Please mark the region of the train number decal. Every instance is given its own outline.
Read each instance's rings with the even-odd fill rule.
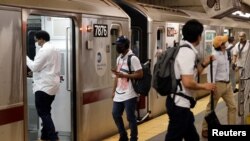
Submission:
[[[108,25],[102,24],[94,24],[94,37],[108,37]]]

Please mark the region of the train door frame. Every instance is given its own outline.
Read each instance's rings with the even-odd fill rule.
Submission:
[[[25,138],[23,134],[23,129],[25,125],[25,121],[24,114],[25,106],[23,101],[24,89],[23,91],[24,80],[23,75],[25,70],[19,70],[23,68],[22,61],[22,52],[23,54],[22,43],[21,21],[22,19],[21,15],[22,13],[21,8],[8,6],[1,6],[0,7],[1,15],[2,13],[5,17],[0,16],[2,20],[1,25],[1,31],[0,33],[2,37],[1,40],[5,40],[0,44],[5,46],[3,48],[1,45],[1,57],[4,58],[1,63],[7,63],[0,69],[1,75],[1,83],[0,88],[4,87],[6,89],[1,89],[0,96],[1,94],[1,98],[0,102],[4,102],[0,104],[0,113],[1,117],[0,120],[0,124],[1,140],[10,139],[10,135],[12,140],[22,138],[19,140],[24,140]]]
[[[26,72],[26,60],[25,55],[26,57],[27,41],[26,39],[27,35],[27,28],[25,28],[27,25],[27,21],[29,17],[29,16],[34,15],[43,16],[58,17],[62,17],[70,19],[72,24],[71,36],[72,38],[72,44],[71,42],[72,48],[71,54],[72,56],[71,61],[72,65],[70,69],[73,71],[71,72],[70,73],[71,80],[70,82],[72,87],[71,88],[71,107],[71,140],[79,140],[80,136],[79,137],[80,130],[79,126],[77,126],[80,122],[79,118],[80,114],[80,99],[78,94],[77,96],[77,82],[78,80],[76,78],[77,74],[78,76],[76,67],[77,65],[77,51],[80,45],[81,40],[80,27],[82,22],[81,19],[81,14],[68,13],[64,12],[42,10],[32,9],[22,9],[22,27],[24,27],[22,30],[23,42],[22,44],[25,49],[23,49],[23,57],[24,65],[23,63],[24,75],[24,106],[24,121],[25,125],[24,129],[25,137],[24,135],[25,140],[28,140],[28,133],[29,135],[28,128],[28,103],[27,98],[28,100],[27,91]]]

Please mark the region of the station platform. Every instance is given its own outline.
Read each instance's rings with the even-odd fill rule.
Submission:
[[[147,121],[138,125],[138,135],[139,141],[164,141],[165,135],[167,131],[168,121],[169,119],[167,113],[156,118]],[[198,100],[196,106],[192,110],[195,116],[195,125],[198,132],[200,136],[200,141],[206,141],[209,139],[201,137],[201,132],[202,122],[205,115],[205,111],[204,111],[211,96],[207,96]],[[221,97],[215,111],[222,125],[223,124],[227,124],[227,108],[224,101],[223,101]],[[105,141],[118,141],[119,139],[119,134],[118,134],[105,139],[103,140]],[[236,104],[237,106],[237,96],[238,92],[233,95],[235,96]],[[240,124],[240,119],[237,114],[237,124]],[[130,133],[129,129],[128,131],[127,130],[128,134]]]

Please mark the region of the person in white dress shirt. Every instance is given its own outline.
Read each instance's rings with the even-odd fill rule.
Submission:
[[[233,52],[233,58],[232,62],[233,66],[233,69],[239,69],[240,77],[241,75],[242,69],[244,68],[246,61],[246,57],[247,59],[248,52],[250,45],[249,40],[246,40],[246,33],[244,32],[240,32],[239,35],[239,41],[235,46]]]
[[[233,92],[231,84],[229,80],[229,70],[230,72],[228,56],[226,49],[226,45],[225,45],[229,37],[225,36],[216,36],[213,41],[213,45],[214,49],[213,54],[215,59],[212,64],[213,66],[213,80],[216,85],[217,89],[215,92],[213,97],[214,101],[214,108],[216,108],[216,106],[220,98],[222,98],[225,102],[228,109],[227,117],[228,123],[229,124],[236,124],[236,103],[233,94]],[[203,137],[207,137],[208,131],[208,127],[207,123],[205,119],[203,119],[202,128],[202,135]],[[209,101],[206,108],[205,115],[208,115],[211,111],[211,101]],[[211,82],[211,73],[209,70],[207,76],[208,82]]]
[[[33,73],[33,92],[35,95],[35,104],[38,115],[41,118],[42,122],[41,136],[40,139],[42,140],[57,141],[58,137],[53,121],[51,117],[51,105],[59,89],[60,81],[60,70],[61,62],[59,50],[53,46],[50,42],[50,38],[49,34],[45,31],[39,31],[35,33],[35,40],[37,44],[41,47],[37,53],[33,62],[27,55],[26,60],[27,65]]]

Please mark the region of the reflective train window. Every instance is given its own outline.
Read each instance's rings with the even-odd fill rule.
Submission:
[[[159,28],[157,31],[157,48],[163,49],[164,51],[165,47],[163,41],[164,43],[164,32],[163,28]]]
[[[139,51],[140,47],[141,32],[142,34],[141,28],[137,27],[133,27],[132,30],[132,34],[131,45],[131,49],[136,56],[139,57],[140,53]]]
[[[118,57],[118,53],[116,51],[115,42],[117,39],[119,35],[119,29],[118,29],[114,28],[116,29],[111,29],[111,35],[110,33],[111,37],[111,41],[112,45],[111,50],[111,68],[115,68],[116,66],[116,58]]]

